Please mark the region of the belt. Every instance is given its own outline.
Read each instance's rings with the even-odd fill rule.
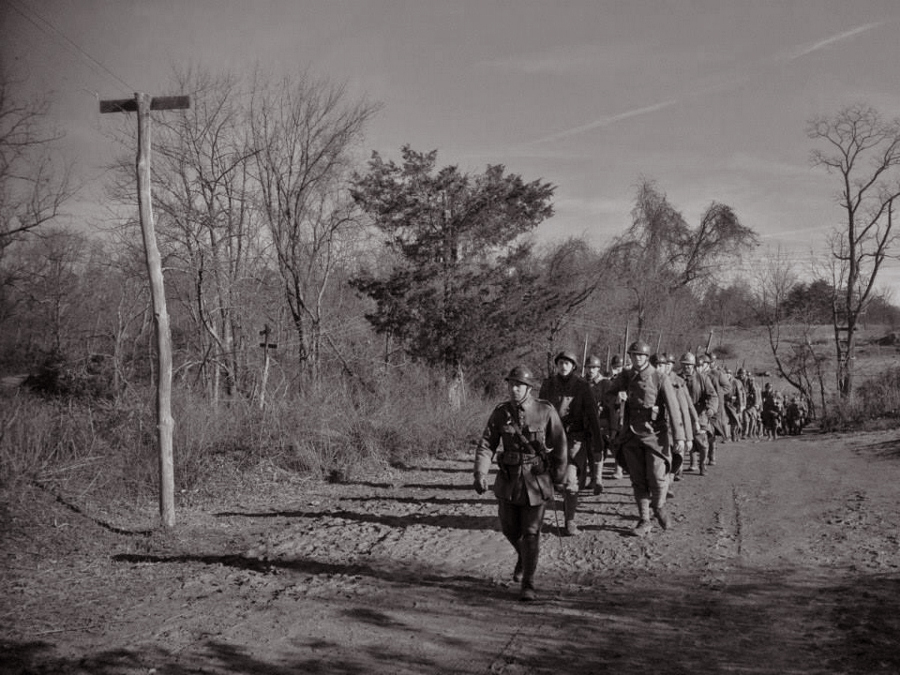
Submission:
[[[528,453],[529,454],[513,451],[505,451],[499,456],[500,463],[507,465],[521,465],[530,463],[539,459],[536,454]]]

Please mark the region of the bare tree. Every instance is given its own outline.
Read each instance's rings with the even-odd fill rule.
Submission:
[[[197,370],[197,380],[204,383],[213,400],[233,395],[246,370],[248,346],[255,345],[256,326],[249,326],[251,309],[243,300],[242,290],[252,285],[264,263],[264,230],[256,210],[257,183],[251,172],[254,150],[250,142],[248,103],[241,90],[242,80],[229,74],[213,75],[206,71],[190,70],[173,74],[177,90],[191,93],[192,105],[176,115],[166,114],[155,119],[153,190],[160,244],[164,257],[168,289],[191,324],[189,352],[181,365],[182,372]],[[123,156],[119,161],[114,193],[123,203],[134,204],[133,159]],[[134,134],[132,124],[123,133]]]
[[[242,283],[253,277],[261,264],[261,227],[254,209],[255,185],[250,169],[254,153],[246,120],[248,112],[240,90],[241,81],[232,75],[212,76],[204,71],[176,73],[177,90],[191,92],[193,105],[174,117],[170,115],[160,119],[156,152],[154,201],[159,217],[161,234],[169,241],[170,265],[179,265],[190,281],[187,291],[187,308],[199,330],[198,339],[200,372],[208,374],[208,384],[215,400],[222,389],[228,397],[233,394],[243,369],[242,337],[249,329],[240,296]]]
[[[61,228],[51,228],[29,241],[20,253],[23,265],[21,291],[27,298],[26,303],[30,308],[32,340],[48,353],[60,354],[70,346],[76,335],[83,332],[83,325],[78,325],[80,279],[84,266],[87,241],[84,236]]]
[[[46,122],[48,107],[47,102],[33,102],[20,98],[7,74],[0,67],[0,262],[8,245],[18,236],[35,229],[58,216],[62,206],[74,193],[69,169],[58,165],[52,151],[52,143],[59,139],[59,135],[49,131]]]
[[[844,213],[844,223],[836,227],[830,239],[832,285],[835,291],[832,310],[835,346],[837,359],[836,370],[838,392],[843,397],[849,397],[853,390],[853,359],[859,322],[872,298],[878,273],[883,263],[891,254],[897,236],[893,228],[894,202],[900,194],[900,119],[887,121],[872,107],[861,103],[843,108],[832,117],[818,117],[810,120],[807,131],[810,138],[824,144],[826,148],[812,152],[812,163],[837,176],[839,184],[836,197]]]
[[[809,321],[811,314],[792,311],[788,302],[799,281],[799,277],[788,257],[780,249],[766,256],[766,263],[757,274],[754,285],[754,305],[758,320],[767,330],[770,349],[780,375],[792,386],[797,389],[810,405],[810,414],[815,415],[816,407],[813,391],[818,389],[822,411],[825,407],[824,366],[826,358],[815,349],[812,337],[813,321]]]
[[[706,209],[697,228],[693,229],[652,180],[642,179],[637,190],[635,206],[632,211],[632,225],[607,251],[607,266],[617,270],[620,283],[631,290],[634,297],[633,309],[637,316],[637,337],[641,336],[648,317],[656,313],[672,295],[684,288],[701,288],[726,263],[758,243],[754,231],[741,224],[732,208],[715,201]]]
[[[297,358],[304,372],[316,380],[322,341],[328,339],[323,327],[325,293],[344,247],[361,228],[346,186],[353,164],[355,145],[361,140],[366,125],[380,107],[364,101],[351,101],[345,89],[326,80],[316,80],[304,77],[271,85],[258,76],[254,89],[251,122],[262,213],[269,230],[297,340]]]

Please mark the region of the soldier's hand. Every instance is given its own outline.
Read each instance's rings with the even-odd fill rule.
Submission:
[[[677,454],[683,454],[685,449],[685,441],[681,440],[677,440],[675,444],[674,451]]]
[[[480,495],[484,494],[488,490],[487,480],[484,475],[476,475],[473,482],[473,486],[476,492]]]

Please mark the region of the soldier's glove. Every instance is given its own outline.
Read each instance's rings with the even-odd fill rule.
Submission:
[[[548,462],[546,458],[542,456],[539,456],[538,460],[534,462],[531,468],[532,475],[541,475],[547,473],[549,469]]]
[[[480,495],[484,494],[488,490],[487,480],[485,476],[481,474],[476,474],[474,478],[473,485],[476,492]]]

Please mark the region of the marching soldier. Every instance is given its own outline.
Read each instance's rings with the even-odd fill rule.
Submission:
[[[502,533],[516,550],[517,558],[513,579],[521,582],[521,601],[535,600],[534,577],[538,561],[541,531],[546,504],[553,496],[553,485],[562,481],[566,473],[567,459],[566,435],[561,421],[554,407],[547,402],[537,400],[530,395],[536,383],[530,369],[516,365],[507,376],[508,400],[494,408],[476,449],[474,469],[474,488],[479,495],[487,491],[487,478],[493,458],[497,459],[498,469],[493,488],[498,501],[498,513]]]
[[[609,451],[614,461],[614,471],[610,479],[623,479],[623,467],[619,460],[619,438],[622,427],[624,414],[624,404],[618,401],[617,394],[607,391],[604,407],[608,412],[610,425],[610,438]],[[621,358],[617,355],[613,355],[610,361],[609,372],[609,380],[615,379],[625,368]]]
[[[618,429],[617,409],[615,396],[610,397],[609,393],[611,378],[603,372],[603,363],[599,357],[591,355],[587,362],[588,381],[597,407],[601,437],[600,441],[599,457],[595,456],[591,468],[590,486],[595,496],[601,494],[603,490],[602,477],[603,464],[611,452],[611,442],[614,434]],[[616,470],[620,472],[621,468],[617,465]],[[618,355],[613,358],[618,360]]]
[[[669,379],[676,393],[681,411],[685,432],[685,451],[690,453],[696,433],[701,433],[698,414],[689,394],[685,380],[677,373],[673,371],[675,357],[669,353],[660,355],[658,359],[664,372]],[[684,454],[673,454],[671,473],[674,481],[681,481]],[[669,497],[673,496],[670,489]]]
[[[718,437],[727,439],[727,420],[724,405],[724,393],[721,387],[718,369],[712,367],[715,360],[715,355],[703,354],[697,359],[697,366],[700,372],[708,378],[716,392],[717,410],[708,418],[709,424],[708,443],[706,467],[715,465],[716,446]]]
[[[691,352],[687,352],[680,358],[683,369],[682,376],[685,382],[688,393],[698,415],[698,430],[694,435],[693,447],[689,449],[689,464],[688,471],[693,471],[695,466],[695,451],[699,456],[697,467],[701,476],[705,475],[708,450],[713,433],[712,421],[718,410],[718,395],[714,386],[708,376],[697,369],[697,359]]]
[[[565,533],[572,537],[579,533],[576,521],[579,488],[586,483],[587,474],[594,461],[602,456],[601,443],[602,432],[600,428],[597,408],[591,388],[585,380],[576,374],[577,358],[573,352],[563,350],[555,358],[556,373],[545,379],[541,386],[538,398],[550,402],[557,411],[566,431],[568,454],[568,466],[562,490],[565,521]]]
[[[683,453],[685,441],[684,425],[676,394],[668,378],[649,363],[650,349],[646,342],[636,341],[628,349],[633,365],[632,369],[621,374],[614,380],[611,386],[625,404],[623,435],[621,451],[628,470],[639,515],[639,521],[633,532],[638,536],[644,536],[652,530],[651,511],[663,529],[667,529],[670,524],[665,504],[669,473],[672,465],[672,452]]]

